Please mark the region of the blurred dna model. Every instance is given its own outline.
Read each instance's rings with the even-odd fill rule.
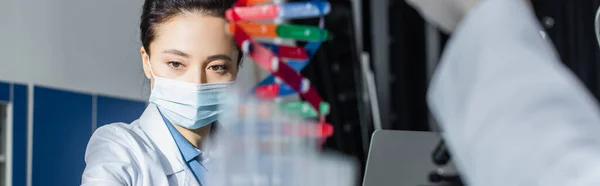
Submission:
[[[345,186],[353,186],[355,182],[355,165],[352,159],[339,155],[320,152],[321,141],[333,132],[331,125],[319,125],[308,120],[286,114],[277,104],[244,100],[242,104],[233,104],[219,120],[220,126],[211,143],[207,144],[210,150],[208,166],[209,174],[206,178],[208,185],[213,186]]]
[[[233,102],[219,120],[219,130],[208,145],[210,150],[210,160],[208,164],[209,175],[206,179],[210,186],[348,186],[355,185],[356,168],[352,159],[339,155],[321,152],[322,142],[333,133],[333,127],[324,120],[329,111],[329,104],[323,101],[307,78],[302,77],[299,72],[310,62],[310,58],[316,53],[322,42],[328,38],[328,33],[324,28],[323,17],[332,10],[328,2],[317,0],[285,3],[269,0],[241,0],[225,13],[229,22],[227,31],[234,36],[236,43],[253,62],[271,74],[253,89],[250,98],[235,96],[237,100]],[[286,20],[319,18],[319,26],[283,24]],[[279,98],[298,94],[304,101],[283,102]]]

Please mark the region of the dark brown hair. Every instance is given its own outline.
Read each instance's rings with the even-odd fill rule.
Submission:
[[[166,21],[175,16],[185,12],[201,12],[207,15],[212,16],[225,18],[225,12],[228,8],[232,7],[236,0],[145,0],[141,17],[140,28],[141,33],[140,35],[143,46],[149,55],[150,51],[150,43],[155,39],[155,26]],[[242,52],[238,56],[238,65],[241,65]]]

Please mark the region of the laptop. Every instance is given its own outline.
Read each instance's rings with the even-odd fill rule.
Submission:
[[[403,131],[383,130],[378,130],[373,133],[363,182],[363,186],[415,186],[436,185],[429,182],[429,173],[436,169],[431,157],[433,151],[440,139],[439,133],[429,132]]]

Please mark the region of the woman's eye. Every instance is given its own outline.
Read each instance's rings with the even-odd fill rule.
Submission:
[[[168,62],[168,64],[171,68],[178,69],[183,68],[184,66],[183,64],[179,62],[171,61],[172,62]]]
[[[209,68],[214,71],[218,72],[222,72],[226,70],[226,69],[224,65],[212,65],[214,66],[210,66]]]

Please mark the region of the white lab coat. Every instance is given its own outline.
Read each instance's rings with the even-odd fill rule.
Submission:
[[[569,70],[562,64],[549,40],[544,40],[540,34],[541,28],[533,12],[523,0],[482,0],[478,6],[470,12],[453,35],[442,57],[441,63],[433,77],[428,96],[430,109],[444,131],[443,135],[447,141],[459,169],[470,186],[600,186],[600,113],[596,101]]]
[[[85,156],[86,166],[82,178],[82,185],[87,186],[123,185],[140,186],[173,186],[177,185],[182,186],[198,186],[199,184],[192,173],[184,162],[176,144],[155,105],[150,103],[140,118],[130,124],[120,123],[116,123],[103,126],[97,129],[92,136],[88,144]]]

